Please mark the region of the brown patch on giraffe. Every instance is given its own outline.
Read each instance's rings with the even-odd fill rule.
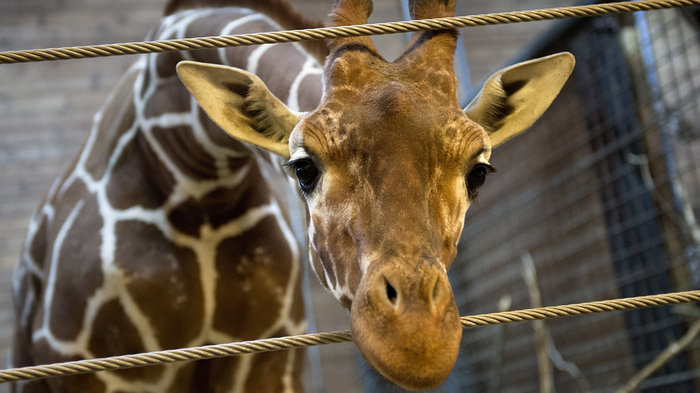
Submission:
[[[215,145],[221,148],[226,148],[230,149],[234,152],[238,153],[239,157],[243,152],[247,153],[242,158],[246,160],[248,159],[247,154],[250,148],[242,142],[230,136],[214,123],[200,107],[198,107],[198,117],[208,136]],[[235,167],[230,169],[235,170]]]
[[[188,199],[187,200],[173,208],[168,214],[168,221],[179,231],[187,235],[195,237],[199,237],[201,228],[205,222],[205,218],[201,213],[201,206],[196,200]]]
[[[305,262],[302,260],[299,264],[300,271],[298,276],[293,285],[293,288],[291,292],[293,297],[292,299],[290,312],[289,317],[292,322],[296,324],[306,323],[306,315],[304,307],[303,291],[302,286],[302,272],[303,266],[300,265]],[[287,335],[296,334],[296,332],[287,332],[286,336]]]
[[[103,177],[110,159],[122,135],[133,126],[135,119],[135,108],[133,100],[133,85],[138,73],[134,72],[123,83],[119,85],[111,100],[104,108],[101,113],[102,117],[96,130],[97,134],[96,139],[88,153],[87,159],[84,166],[86,171],[95,179],[99,179]]]
[[[176,71],[175,67],[177,63],[183,59],[181,52],[171,51],[150,55],[155,57],[156,71],[158,78],[163,79],[172,77],[176,77]]]
[[[324,27],[320,21],[310,20],[292,8],[288,1],[281,0],[240,0],[235,3],[236,7],[248,8],[265,14],[279,24],[283,30],[307,29],[311,28]],[[220,7],[225,6],[231,6],[230,0],[172,0],[166,6],[165,11],[165,15],[169,15],[181,10],[195,8],[216,6]],[[324,40],[315,40],[301,42],[302,46],[320,61],[327,55],[328,51]],[[236,11],[227,9],[221,11],[222,13],[227,11],[231,13]],[[260,31],[268,31],[273,30],[272,28],[268,28]],[[208,35],[218,34],[219,30],[216,31]],[[229,15],[229,18],[235,18],[237,15]],[[275,25],[275,30],[280,30]]]
[[[252,208],[270,203],[270,190],[265,183],[258,181],[262,176],[255,161],[249,159],[247,163],[249,174],[238,184],[232,187],[216,189],[197,200],[190,198],[174,207],[168,215],[168,219],[175,228],[182,232],[195,237],[200,236],[201,225],[208,224],[215,230],[237,218]]]
[[[175,181],[173,177],[164,167],[150,147],[142,134],[138,133],[124,148],[112,171],[112,175],[106,189],[108,199],[112,207],[118,209],[125,209],[136,206],[140,206],[151,209],[159,207],[165,202],[168,196],[172,192]]]
[[[322,89],[317,88],[321,83],[321,75],[312,74],[305,76],[299,87],[299,110],[305,112],[310,112],[318,106],[321,99]]]
[[[179,393],[204,392],[206,391],[203,385],[199,386],[199,389],[196,389],[196,385],[192,384],[194,371],[199,362],[198,360],[193,362],[184,362],[178,365],[171,365],[167,367],[170,367],[176,366],[178,368],[170,385],[165,388],[164,392],[173,393]]]
[[[16,393],[45,393],[49,391],[48,383],[44,380],[34,380],[32,381],[25,381],[10,383],[11,392]]]
[[[270,91],[283,102],[287,102],[289,99],[290,87],[303,68],[304,64],[308,59],[304,56],[292,45],[282,45],[274,50],[268,50],[261,56],[256,74],[264,81]],[[280,72],[279,63],[279,59],[285,59],[284,64],[285,72]],[[316,90],[319,98],[320,101],[320,91]]]
[[[201,229],[205,222],[206,218],[201,213],[201,205],[195,199],[188,199],[184,202],[179,204],[170,211],[168,215],[168,221],[179,231],[185,234],[195,237],[199,237]]]
[[[194,368],[183,372],[183,383],[187,388],[186,392],[227,392],[231,391],[233,379],[233,374],[240,362],[241,356],[199,361],[194,364]],[[174,383],[172,387],[178,388]],[[169,388],[168,392],[173,391]]]
[[[288,285],[292,265],[297,262],[292,260],[290,249],[285,246],[286,239],[274,216],[267,216],[259,221],[255,226],[239,236],[222,241],[216,251],[216,266],[218,273],[216,284],[216,297],[218,301],[214,315],[213,328],[244,340],[257,338],[260,332],[270,326],[279,318],[278,314]]]
[[[101,269],[100,246],[102,242],[101,231],[103,224],[97,201],[93,195],[83,195],[82,202],[84,203],[73,223],[66,234],[57,256],[53,291],[50,305],[49,322],[49,329],[56,338],[64,340],[74,340],[83,329],[84,317],[87,301],[104,283],[104,277]],[[56,209],[56,220],[54,224],[52,238],[56,237],[67,219],[57,219],[68,214],[77,206],[70,204],[60,204]],[[88,194],[82,185],[77,183],[66,191],[65,195],[82,194]]]
[[[186,27],[185,34],[186,37],[194,37],[201,36],[202,32],[221,33],[228,24],[248,15],[255,15],[246,10],[239,8],[237,4],[235,8],[226,8],[217,10],[215,13],[211,13],[205,17],[195,20]],[[236,33],[240,32],[244,33],[259,31],[265,31],[269,30],[269,23],[262,24],[260,20],[255,20],[257,21],[244,23],[236,28]]]
[[[254,355],[249,375],[245,385],[245,391],[254,392],[267,392],[271,393],[282,392],[286,392],[283,377],[288,361],[293,361],[291,377],[292,389],[293,392],[300,392],[304,391],[301,381],[301,376],[303,369],[303,363],[305,359],[305,352],[299,348],[287,351],[263,353]],[[276,333],[275,336],[288,334],[282,331]]]
[[[126,281],[126,288],[142,312],[149,317],[149,322],[155,331],[161,348],[174,348],[188,344],[201,333],[204,301],[197,258],[192,250],[178,246],[167,239],[155,225],[137,221],[123,221],[116,224],[115,233],[117,240],[115,255],[116,264],[122,271]]]
[[[24,367],[39,364],[52,353],[52,348],[47,352],[41,352],[34,354],[35,348],[47,348],[46,340],[43,338],[39,340],[32,340],[32,331],[26,331],[22,329],[15,329],[14,333],[13,344],[11,355],[11,365],[14,367]],[[15,321],[15,326],[18,327],[18,321]],[[47,360],[45,363],[49,363]]]
[[[229,171],[234,172],[236,172],[249,163],[250,159],[249,157],[231,157],[227,159],[228,163],[228,167]]]
[[[24,337],[30,337],[31,333],[30,329],[34,328],[36,323],[40,323],[43,319],[42,307],[44,303],[40,302],[44,295],[44,284],[41,278],[36,274],[29,270],[25,270],[21,276],[16,276],[13,285],[15,291],[15,295],[12,300],[15,311],[15,351],[13,354],[16,358],[20,353],[20,346],[26,346],[25,350],[28,351],[28,341],[24,342]],[[26,261],[22,260],[19,265],[27,263]]]
[[[190,96],[187,92],[184,87],[176,76],[171,76],[160,83],[146,104],[143,113],[146,118],[152,118],[171,113],[189,113],[191,105]],[[175,64],[171,64],[173,73]],[[165,70],[162,72],[169,72]]]
[[[89,340],[88,348],[95,357],[104,357],[140,353],[147,351],[136,327],[130,319],[119,299],[114,299],[103,304],[96,316],[92,328],[92,334]],[[164,370],[163,366],[148,367],[129,369],[113,372],[126,379],[156,382]]]
[[[239,47],[235,47],[227,48],[224,55],[226,62],[232,66],[243,69],[245,69],[247,65],[247,60],[252,52],[255,50],[256,46],[241,46]],[[222,63],[220,53],[218,50],[212,49],[210,50],[200,50],[192,52],[192,60],[204,62],[210,59],[213,63],[218,64]]]
[[[153,127],[152,131],[153,135],[164,150],[168,152],[172,161],[184,175],[195,180],[212,180],[218,178],[218,174],[215,161],[211,154],[202,147],[195,137],[192,129],[188,126],[179,126],[169,128]]]
[[[216,35],[221,34],[222,29],[227,23],[246,16],[238,11],[229,9],[227,10],[221,10],[221,15],[212,15],[212,17],[202,18],[189,25],[186,32],[186,36],[193,37],[208,35]],[[232,47],[225,50],[225,56],[227,61],[231,66],[246,69],[249,56],[258,46],[245,46],[243,47]],[[243,23],[235,28],[235,34],[258,33],[256,32],[276,30],[270,23],[260,20]],[[222,63],[219,50],[213,49],[211,50],[201,50],[190,52],[193,60],[204,62],[209,62],[218,64]],[[213,24],[210,24],[210,18],[214,18]]]
[[[37,392],[69,392],[92,393],[104,393],[106,389],[105,383],[98,378],[95,373],[86,374],[56,378],[49,378],[37,381]],[[65,356],[58,354],[43,338],[32,343],[32,352],[34,356],[32,365],[58,363],[82,360],[85,360],[78,356]],[[38,388],[44,386],[48,387],[44,390],[38,390]]]
[[[54,392],[69,392],[92,393],[104,393],[106,390],[106,384],[95,375],[88,374],[86,375],[81,375],[58,378],[52,378],[48,381],[51,388],[49,391]],[[72,359],[75,360],[83,360],[81,359]]]
[[[29,255],[37,266],[38,267],[43,270],[46,257],[47,237],[48,219],[46,215],[40,213],[41,215],[38,228],[29,243]]]

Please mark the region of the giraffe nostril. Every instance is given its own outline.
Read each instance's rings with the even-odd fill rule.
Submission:
[[[397,292],[396,290],[386,278],[385,279],[384,277],[386,294],[387,298],[392,305],[392,306],[396,307],[397,303]]]

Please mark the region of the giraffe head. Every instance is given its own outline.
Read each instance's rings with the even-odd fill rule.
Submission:
[[[383,60],[368,37],[332,39],[324,71],[324,94],[318,108],[307,114],[294,113],[272,95],[260,79],[244,71],[223,66],[184,62],[177,67],[181,79],[210,116],[230,135],[280,155],[286,160],[285,166],[296,181],[308,209],[308,232],[311,263],[321,281],[349,311],[354,340],[368,363],[393,382],[410,389],[432,388],[442,382],[452,369],[458,353],[462,331],[455,301],[446,273],[456,255],[465,214],[492,167],[488,164],[492,148],[529,127],[548,107],[570,75],[575,60],[566,52],[522,63],[497,72],[486,83],[480,95],[463,111],[457,101],[453,60],[457,32],[448,30],[416,33],[401,56],[394,63]],[[373,6],[369,0],[338,0],[331,16],[334,25],[365,24]],[[454,15],[455,0],[410,0],[411,15],[417,19]],[[285,70],[280,58],[280,73]]]

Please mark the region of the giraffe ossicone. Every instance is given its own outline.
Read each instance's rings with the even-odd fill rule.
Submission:
[[[307,209],[309,256],[318,278],[351,313],[353,338],[367,362],[392,382],[409,389],[426,389],[439,385],[451,371],[457,356],[462,333],[458,312],[446,273],[457,253],[456,246],[464,224],[464,215],[490,170],[489,159],[493,148],[528,128],[550,105],[572,72],[575,60],[570,53],[561,53],[511,66],[494,74],[474,101],[464,111],[458,106],[453,65],[456,31],[416,32],[402,55],[394,62],[385,61],[367,37],[334,39],[329,42],[330,53],[325,61],[323,98],[316,109],[303,115],[285,107],[257,78],[242,69],[185,61],[177,66],[181,80],[212,119],[231,136],[275,153],[287,161],[284,167],[297,182]],[[331,15],[334,25],[365,24],[373,6],[370,0],[338,0]],[[455,1],[417,0],[409,2],[414,19],[453,16]]]

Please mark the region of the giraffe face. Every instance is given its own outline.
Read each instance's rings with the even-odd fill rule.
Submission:
[[[466,211],[491,168],[488,162],[491,149],[489,138],[484,129],[466,116],[456,101],[454,75],[424,68],[420,73],[409,63],[387,63],[365,49],[347,49],[327,66],[326,93],[321,105],[298,124],[290,138],[290,158],[286,166],[297,181],[308,207],[310,259],[319,278],[351,313],[353,334],[358,345],[373,366],[394,382],[415,388],[431,387],[443,380],[454,364],[461,336],[458,312],[446,273],[456,255],[456,246],[462,230]]]
[[[332,93],[322,106],[299,123],[290,139],[290,158],[286,166],[291,176],[296,179],[309,209],[309,234],[314,258],[320,276],[337,297],[349,308],[362,275],[386,255],[418,255],[439,262],[442,270],[448,268],[456,253],[456,243],[462,230],[464,215],[491,168],[488,162],[491,149],[488,136],[482,127],[467,118],[456,104],[452,108],[430,97],[418,96],[412,84],[403,85],[393,80],[361,88],[343,91],[338,98]],[[359,103],[350,109],[341,102]]]

